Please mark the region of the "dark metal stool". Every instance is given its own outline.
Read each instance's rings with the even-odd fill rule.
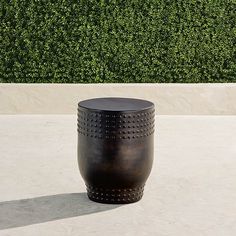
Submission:
[[[89,199],[97,202],[106,203],[131,203],[142,199],[144,186],[152,168],[154,141],[154,121],[155,113],[154,104],[149,101],[138,99],[109,97],[107,98],[98,98],[81,101],[78,105],[78,161],[80,172],[85,182]]]

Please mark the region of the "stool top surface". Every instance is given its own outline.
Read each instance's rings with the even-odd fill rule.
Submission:
[[[154,105],[152,102],[145,100],[133,98],[129,98],[111,97],[106,97],[102,98],[96,98],[80,101],[78,106],[88,109],[104,111],[136,111],[145,110],[154,107]]]

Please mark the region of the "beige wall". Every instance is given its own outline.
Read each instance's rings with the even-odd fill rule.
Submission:
[[[236,84],[229,84],[0,84],[0,114],[76,114],[77,106],[78,101],[89,98],[113,96],[143,98],[154,102],[156,106],[156,113],[162,115],[236,115]]]

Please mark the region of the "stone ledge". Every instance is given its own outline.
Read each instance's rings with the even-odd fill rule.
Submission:
[[[153,101],[156,106],[156,112],[160,115],[236,115],[236,84],[232,83],[224,84],[225,83],[213,84],[142,84],[13,84],[3,84],[0,84],[0,114],[75,114],[77,110],[77,105],[78,101],[90,98],[99,97],[106,97],[110,96],[117,97],[128,97],[141,98]]]

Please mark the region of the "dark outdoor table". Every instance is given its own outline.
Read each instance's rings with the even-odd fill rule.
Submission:
[[[142,198],[145,183],[150,173],[153,161],[154,129],[155,108],[152,102],[140,99],[128,98],[107,97],[105,98],[97,98],[81,101],[78,105],[78,160],[80,172],[86,184],[88,196],[93,201],[104,203],[130,203],[138,201]]]

